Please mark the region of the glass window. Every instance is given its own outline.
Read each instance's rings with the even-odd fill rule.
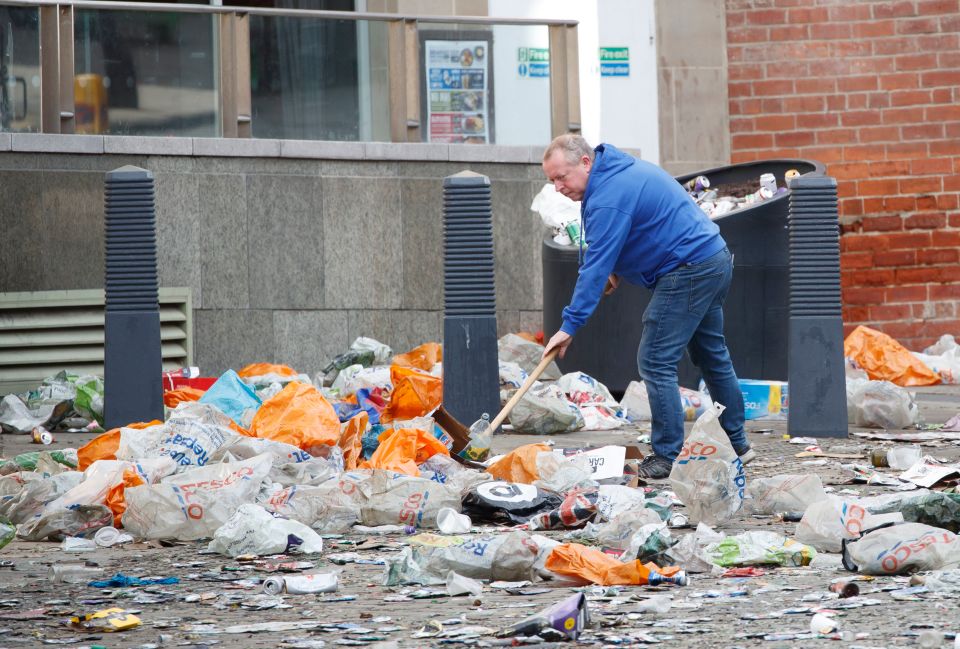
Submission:
[[[0,7],[0,131],[36,132],[40,130],[41,121],[40,108],[39,22],[39,11],[34,7]]]
[[[76,10],[75,15],[75,75],[76,132],[167,136],[219,136],[216,72],[214,16],[201,14],[152,13],[135,11]]]

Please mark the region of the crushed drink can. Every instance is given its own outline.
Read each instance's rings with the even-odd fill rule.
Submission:
[[[567,223],[563,228],[570,238],[573,244],[579,246],[582,242],[582,234],[580,222],[574,220]]]
[[[33,443],[47,445],[51,444],[53,441],[53,437],[51,433],[41,426],[37,426],[32,431],[32,439]]]
[[[647,578],[647,584],[652,586],[664,584],[672,584],[680,586],[686,586],[688,583],[688,579],[686,574],[684,571],[680,571],[671,576],[667,576],[655,571],[652,571]]]
[[[760,185],[762,190],[766,190],[771,196],[777,193],[777,186],[775,176],[771,173],[765,173],[760,176]]]
[[[797,178],[801,175],[798,170],[794,169],[789,169],[784,173],[785,185],[789,186],[790,181]]]
[[[710,187],[710,181],[705,175],[700,175],[684,183],[684,188],[689,192],[699,193]]]

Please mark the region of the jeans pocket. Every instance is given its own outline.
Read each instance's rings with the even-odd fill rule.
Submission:
[[[721,271],[716,273],[697,276],[690,279],[690,288],[688,304],[688,308],[689,312],[701,318],[705,315],[717,297],[717,290],[723,280],[725,273]]]

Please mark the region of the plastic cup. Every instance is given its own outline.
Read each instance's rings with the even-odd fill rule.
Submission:
[[[468,533],[472,527],[472,522],[469,516],[457,512],[451,508],[447,507],[439,510],[437,516],[437,525],[441,532],[445,534],[463,534]]]

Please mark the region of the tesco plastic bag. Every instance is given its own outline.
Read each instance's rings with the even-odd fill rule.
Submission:
[[[515,362],[503,361],[499,361],[499,378],[501,387],[509,389],[518,389],[528,377],[527,373]]]
[[[833,497],[815,502],[809,505],[797,527],[795,537],[798,541],[812,546],[819,551],[830,552],[840,552],[843,541],[858,538],[863,531],[890,522],[903,522],[903,515],[898,512],[887,514],[871,514],[858,503]]]
[[[181,466],[204,466],[221,447],[235,442],[240,436],[230,428],[230,419],[212,405],[199,402],[184,402],[173,411],[165,424],[142,429],[121,428],[119,444],[116,453],[116,458],[122,460],[138,460],[148,458],[171,457]]]
[[[848,570],[870,575],[890,575],[932,570],[947,570],[960,567],[960,539],[953,533],[947,530],[918,523],[905,523],[883,527],[869,531],[856,540],[845,542],[843,548],[843,565]]]
[[[553,384],[535,384],[516,405],[510,415],[510,422],[516,432],[545,435],[573,431],[584,427],[584,418],[578,407],[568,400],[560,388]]]
[[[651,414],[648,395],[645,384],[641,381],[631,381],[625,391],[620,403],[624,416],[631,421],[651,421]],[[694,421],[705,412],[710,402],[710,398],[702,392],[682,387],[679,387],[680,398],[685,421]]]
[[[919,419],[919,410],[910,393],[905,389],[887,381],[876,381],[847,378],[846,384],[848,423],[857,426],[890,429],[901,429],[916,424]]]
[[[791,567],[808,566],[816,555],[816,549],[773,532],[761,531],[750,531],[734,536],[728,536],[717,542],[709,544],[704,550],[714,564],[724,567],[763,565],[777,565]]]
[[[714,404],[695,422],[674,462],[670,477],[671,484],[677,496],[686,506],[692,523],[704,522],[715,527],[732,518],[742,506],[746,481],[742,462],[735,452],[719,422],[719,418],[724,409],[722,405]]]
[[[384,580],[384,585],[414,584],[435,585],[445,583],[446,576],[451,570],[461,575],[476,579],[523,581],[534,579],[534,565],[540,549],[527,532],[514,531],[492,535],[479,536],[441,547],[416,544],[411,538],[411,547],[405,549],[398,558],[388,560]]]
[[[208,544],[208,550],[232,557],[248,554],[263,555],[298,553],[299,554],[317,554],[323,550],[323,539],[313,530],[302,523],[273,516],[258,504],[242,504],[229,519],[215,531],[212,541]]]
[[[395,524],[417,527],[436,527],[436,518],[440,508],[449,507],[459,512],[461,508],[460,494],[447,486],[433,481],[401,474],[392,474],[385,471],[375,471],[370,479],[360,485],[367,499],[360,511],[360,520],[363,525],[372,526]]]
[[[167,478],[159,484],[134,487],[125,489],[126,510],[122,519],[124,529],[141,538],[192,540],[211,537],[215,531],[229,519],[240,505],[254,501],[273,464],[273,454],[264,454],[244,461],[193,468]]]
[[[533,371],[541,361],[544,349],[542,345],[511,333],[504,336],[498,340],[498,358],[500,362],[515,363],[527,374]],[[561,373],[555,361],[551,361],[541,375],[541,379],[546,381],[560,379]]]
[[[618,416],[622,411],[620,404],[613,397],[605,385],[584,372],[573,372],[564,375],[559,379],[558,385],[570,401],[580,406],[603,406]]]
[[[304,524],[321,533],[346,533],[359,519],[360,506],[355,498],[345,493],[339,481],[332,480],[318,486],[290,486],[270,494],[269,498],[261,503],[268,511]]]
[[[771,514],[785,512],[805,512],[810,504],[828,499],[819,476],[813,473],[798,475],[780,475],[752,480],[747,489],[748,498],[747,507],[755,514]]]

